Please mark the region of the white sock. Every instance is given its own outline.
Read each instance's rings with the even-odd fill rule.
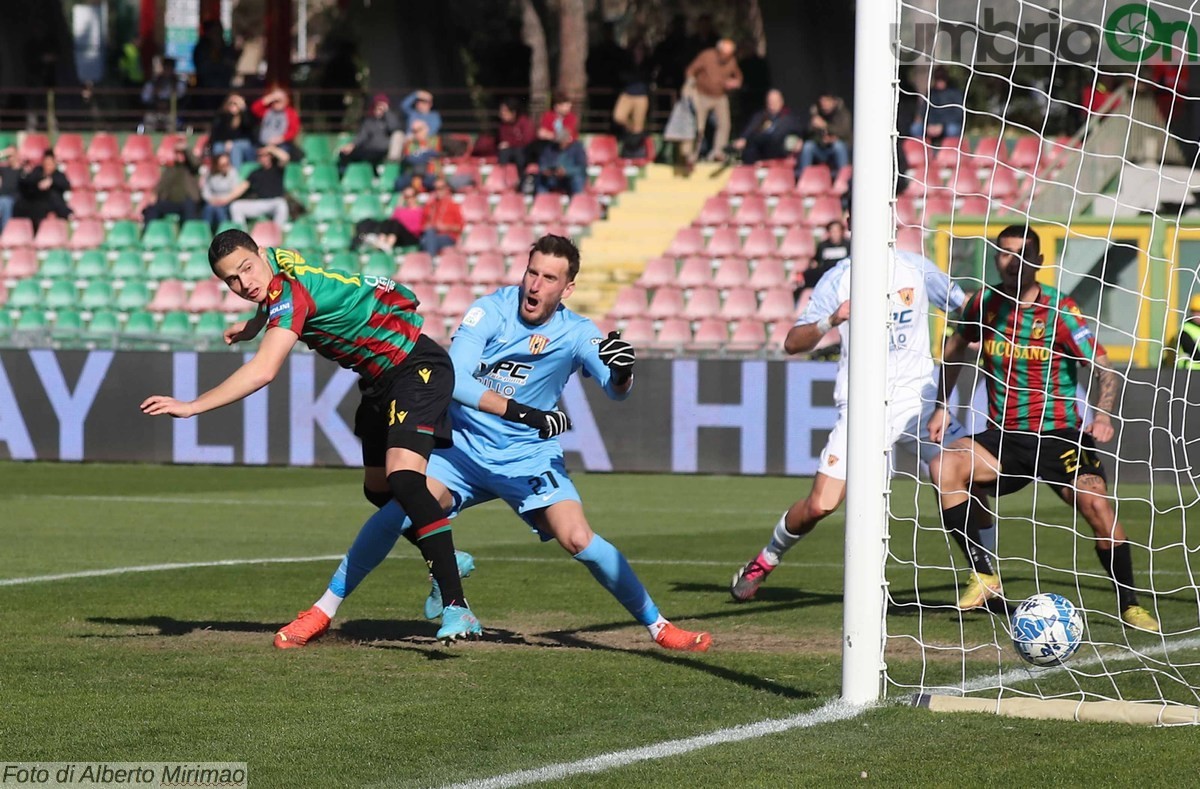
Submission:
[[[665,626],[670,623],[660,614],[655,622],[647,626],[647,628],[653,640],[656,639],[658,635]]]
[[[762,556],[770,565],[775,566],[779,564],[784,554],[794,546],[804,535],[794,535],[786,529],[786,511],[774,527],[770,543],[762,550]]]
[[[314,605],[321,610],[332,619],[336,614],[338,609],[344,598],[338,596],[327,589]]]

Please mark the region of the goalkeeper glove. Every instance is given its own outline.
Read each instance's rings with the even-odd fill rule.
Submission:
[[[612,370],[613,382],[618,385],[623,385],[631,378],[635,361],[635,352],[633,346],[628,342],[620,338],[620,332],[613,331],[599,344],[599,354],[601,361]]]
[[[550,439],[572,428],[571,419],[561,410],[544,411],[520,403],[514,399],[510,399],[503,418],[509,421],[520,423],[537,430],[540,439]]]

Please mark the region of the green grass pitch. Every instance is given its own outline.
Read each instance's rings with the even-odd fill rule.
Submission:
[[[702,656],[665,653],[556,543],[541,544],[504,506],[490,503],[456,521],[455,541],[478,558],[466,592],[489,633],[484,641],[441,648],[419,612],[428,588],[422,564],[405,541],[344,605],[332,633],[308,649],[279,652],[271,647],[272,632],[317,598],[369,510],[356,471],[1,463],[0,468],[0,759],[15,761],[247,761],[253,786],[435,786],[571,761],[816,710],[837,695],[840,683],[842,517],[836,514],[800,543],[751,604],[733,604],[726,591],[731,573],[761,547],[781,510],[808,490],[805,479],[596,475],[576,476],[593,527],[626,553],[666,616],[687,627],[711,630],[716,646]],[[1193,781],[1200,763],[1194,729],[1155,729],[937,714],[903,705],[906,689],[893,685],[888,704],[854,718],[563,779],[563,786],[818,786],[870,781],[887,785],[1176,785]],[[1144,600],[1176,636],[1128,635],[1114,620],[1112,595],[1089,543],[1073,536],[1070,512],[1038,493],[1038,529],[1015,516],[1031,509],[1032,493],[1005,500],[1001,553],[1038,558],[1038,566],[1013,558],[1002,565],[1010,597],[1055,590],[1087,605],[1090,639],[1077,657],[1081,669],[1041,679],[1041,692],[1172,698],[1193,704],[1200,681],[1196,590],[1186,562],[1196,559],[1177,510],[1150,519],[1148,505],[1123,501],[1120,514],[1134,540],[1153,543],[1156,598]],[[958,614],[948,607],[958,592],[945,538],[927,514],[911,518],[915,501],[930,508],[929,493],[897,480],[892,504],[888,666],[895,683],[958,683],[1019,665],[1003,638],[1003,618],[989,613]],[[8,579],[167,564],[288,558],[299,561],[165,569],[13,584]],[[1158,674],[1137,670],[1136,651],[1169,663]],[[1135,566],[1145,584],[1150,555],[1135,551]]]

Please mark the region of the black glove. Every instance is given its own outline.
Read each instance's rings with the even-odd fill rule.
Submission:
[[[510,399],[503,418],[509,421],[520,423],[537,430],[541,439],[548,439],[559,435],[572,427],[571,419],[561,410],[545,411],[524,405],[514,399]]]
[[[612,370],[614,383],[621,385],[628,381],[632,374],[635,361],[635,352],[633,346],[628,342],[620,338],[620,333],[616,331],[611,331],[606,339],[601,342],[598,350],[601,361]]]

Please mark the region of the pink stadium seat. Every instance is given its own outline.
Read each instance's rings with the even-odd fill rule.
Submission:
[[[628,179],[621,164],[614,162],[603,167],[591,187],[591,191],[599,195],[616,196],[628,190]]]
[[[652,319],[663,319],[678,316],[683,312],[684,305],[683,294],[679,288],[673,287],[663,287],[655,290],[645,314]]]
[[[592,136],[587,143],[586,156],[589,165],[603,166],[618,160],[618,143],[614,136],[606,134],[598,134]]]
[[[228,289],[225,289],[220,309],[220,311],[229,314],[239,314],[247,311],[249,303]]]
[[[581,226],[587,226],[599,220],[603,213],[601,204],[593,194],[583,192],[573,196],[568,205],[564,220],[568,225]]]
[[[677,271],[674,259],[666,257],[650,258],[636,284],[646,288],[655,288],[675,283]]]
[[[515,225],[509,227],[499,245],[498,251],[502,254],[527,258],[530,248],[536,240],[532,228],[526,225]]]
[[[830,190],[830,193],[839,197],[849,192],[853,169],[852,165],[846,165],[836,176]]]
[[[497,286],[504,282],[506,271],[504,256],[497,252],[482,253],[476,260],[471,272],[471,280],[476,283],[482,284],[490,287]]]
[[[781,168],[772,168],[767,171],[759,190],[761,194],[769,196],[781,196],[792,192],[795,186],[795,179],[792,171]]]
[[[460,207],[465,225],[475,225],[484,223],[490,220],[490,208],[487,196],[483,193],[475,192],[466,195]]]
[[[1036,173],[1042,163],[1042,144],[1039,136],[1027,135],[1017,139],[1011,153],[1008,158],[1008,163],[1018,170],[1031,174]]]
[[[704,242],[703,237],[699,229],[694,227],[683,227],[677,232],[666,253],[670,257],[680,258],[702,253],[704,249]]]
[[[30,163],[41,161],[46,151],[52,148],[47,134],[30,132],[25,134],[20,143],[18,150],[18,156],[22,161]]]
[[[720,317],[726,320],[737,320],[754,316],[758,309],[758,301],[754,290],[745,287],[730,290],[721,306]]]
[[[439,316],[431,315],[426,318],[423,324],[421,330],[423,334],[441,345],[445,345],[449,338],[446,328],[446,322]]]
[[[971,195],[979,195],[981,191],[980,181],[974,168],[965,165],[952,173],[949,183],[952,193],[958,197],[965,197]]]
[[[674,283],[678,287],[685,289],[699,287],[706,287],[712,285],[712,266],[709,258],[702,256],[690,256],[684,260]]]
[[[121,150],[120,157],[123,162],[132,164],[137,162],[156,159],[153,140],[149,135],[134,134],[127,137]]]
[[[738,165],[732,169],[729,180],[723,190],[727,195],[747,195],[758,191],[759,184],[756,169],[753,165]]]
[[[743,259],[729,258],[720,263],[716,272],[712,279],[713,286],[721,289],[725,289],[745,286],[749,280],[749,270],[747,262]]]
[[[593,320],[601,335],[606,336],[611,332],[617,330],[617,321],[609,317],[601,317]]]
[[[916,206],[915,199],[910,195],[905,193],[898,196],[896,204],[896,220],[899,225],[914,225],[919,223],[919,211]]]
[[[702,226],[720,226],[730,223],[732,216],[732,211],[728,198],[720,195],[708,197],[701,209],[695,223]]]
[[[561,196],[554,193],[543,193],[535,196],[533,203],[530,208],[527,219],[530,223],[542,225],[560,221],[563,216],[563,209]]]
[[[901,148],[908,166],[911,169],[919,168],[924,169],[932,158],[923,140],[909,137],[902,138]]]
[[[196,313],[220,310],[223,298],[220,283],[216,278],[210,278],[197,282],[185,305],[184,309],[189,312]]]
[[[472,159],[462,158],[454,159],[454,175],[468,179],[473,186],[481,183],[482,179],[479,163]]]
[[[747,284],[756,290],[762,290],[785,286],[788,280],[786,271],[782,261],[776,258],[760,259],[756,264]]]
[[[120,162],[114,161],[107,161],[100,164],[98,170],[94,175],[92,179],[93,188],[98,191],[107,191],[122,190],[126,189],[124,168]]]
[[[491,212],[491,222],[508,225],[525,222],[526,216],[526,208],[523,195],[516,192],[508,192],[501,194],[499,201]]]
[[[486,225],[477,225],[470,228],[459,241],[458,245],[460,250],[465,254],[471,255],[496,250],[499,245],[499,234],[494,226]]]
[[[0,236],[0,248],[9,249],[28,247],[33,247],[34,233],[32,219],[15,217],[9,220]]]
[[[1002,140],[994,136],[990,136],[981,139],[976,146],[973,153],[977,167],[991,167],[998,163],[1007,161],[1007,146]]]
[[[805,211],[802,199],[796,196],[782,196],[768,220],[768,225],[780,227],[791,227],[803,223],[805,219]]]
[[[794,324],[794,320],[780,320],[768,325],[769,333],[765,349],[775,351],[782,351],[787,336]]]
[[[940,191],[927,195],[920,213],[922,221],[914,224],[930,225],[933,217],[941,215],[950,215],[953,211],[953,196],[945,191]]]
[[[721,257],[738,256],[741,251],[741,244],[740,237],[735,227],[721,227],[716,229],[709,241],[706,250],[708,255],[715,258]]]
[[[792,226],[787,232],[781,242],[777,253],[781,258],[795,260],[811,258],[815,253],[815,243],[813,234],[810,228],[799,226]]]
[[[690,293],[682,316],[690,320],[697,320],[709,317],[715,317],[719,312],[721,306],[719,292],[714,288],[696,288]]]
[[[257,222],[253,227],[250,234],[259,245],[263,247],[277,247],[281,245],[283,238],[283,229],[273,221],[266,220]]]
[[[93,135],[87,147],[86,157],[89,162],[96,163],[118,159],[120,155],[120,149],[118,141],[114,135],[104,132],[100,132]]]
[[[43,250],[66,247],[69,237],[69,225],[67,221],[54,215],[49,215],[39,224],[34,240],[35,249]]]
[[[783,320],[793,320],[797,310],[791,288],[784,287],[765,291],[757,312],[758,319],[768,323]]]
[[[439,315],[439,298],[436,289],[432,284],[426,283],[418,283],[407,287],[414,293],[418,301],[419,310],[422,315],[428,316],[432,319]]]
[[[398,280],[410,288],[414,285],[431,281],[433,273],[433,265],[431,257],[426,252],[409,252],[402,260],[396,275]]]
[[[633,318],[626,322],[621,336],[637,348],[647,348],[653,344],[655,337],[654,322],[647,318]]]
[[[443,315],[456,321],[460,321],[475,299],[470,285],[465,284],[451,285],[443,297],[439,312]]]
[[[825,196],[817,198],[809,210],[807,221],[812,227],[824,226],[833,221],[842,219],[843,215],[841,199],[830,196]]]
[[[828,193],[832,185],[832,178],[829,168],[825,165],[813,164],[803,170],[800,178],[795,187],[796,194],[802,197],[816,197]]]
[[[736,214],[735,223],[741,226],[755,226],[765,224],[769,214],[766,200],[764,196],[756,194],[751,194],[743,197],[742,202]]]
[[[71,189],[67,202],[72,211],[72,217],[77,220],[82,220],[94,218],[98,215],[95,192],[89,188]]]
[[[513,285],[519,285],[522,281],[528,265],[528,255],[519,256],[518,255],[508,256],[507,269],[505,277],[504,284]]]
[[[981,192],[992,200],[1005,200],[1017,194],[1019,187],[1015,170],[1005,164],[998,164],[985,179]]]
[[[923,230],[919,227],[903,227],[896,230],[897,242],[897,248],[906,251],[924,255],[923,242]]]
[[[71,161],[80,160],[84,158],[84,144],[81,135],[73,133],[64,133],[60,134],[54,146],[55,156],[61,162],[65,163]]]
[[[91,183],[92,181],[90,169],[87,162],[78,160],[66,164],[63,169],[65,175],[72,189],[91,189]]]
[[[94,218],[78,220],[69,243],[69,248],[74,251],[92,249],[100,246],[105,238],[105,229],[102,221]]]
[[[165,134],[161,139],[156,152],[156,159],[160,162],[166,163],[174,161],[175,156],[174,151],[177,143],[182,142],[186,144],[187,140],[186,136],[181,134]]]
[[[31,247],[22,247],[9,250],[7,263],[4,269],[4,277],[11,279],[24,279],[36,274],[39,264],[36,253]],[[0,236],[0,247],[4,247],[2,235]],[[4,232],[7,232],[7,224]],[[9,223],[11,226],[12,219]]]
[[[679,318],[675,318],[662,321],[651,347],[663,349],[679,349],[691,342],[692,336],[689,321]]]
[[[518,185],[519,179],[515,164],[494,166],[484,179],[481,188],[487,193],[500,193],[512,191]]]
[[[609,311],[609,316],[616,319],[625,319],[639,317],[645,314],[647,305],[646,298],[646,292],[643,288],[636,286],[626,286],[619,291],[612,307]]]
[[[969,140],[958,138],[946,138],[930,149],[933,156],[933,163],[939,168],[952,170],[971,164]]]
[[[688,346],[697,349],[715,349],[723,347],[728,340],[728,325],[725,320],[717,318],[708,318],[699,322],[694,335]]]
[[[763,227],[752,229],[742,244],[741,255],[746,258],[753,259],[758,259],[775,255],[777,248],[777,243],[773,231]]]
[[[468,270],[467,259],[463,254],[452,248],[448,248],[442,251],[435,260],[432,279],[435,283],[451,285],[470,282]]]
[[[153,312],[163,312],[183,310],[187,301],[187,296],[183,282],[178,280],[163,280],[159,285],[147,309]],[[241,302],[238,311],[244,311],[248,309],[249,303],[239,297],[237,301]]]
[[[739,351],[753,351],[763,348],[766,342],[766,329],[764,323],[758,319],[748,318],[737,322],[733,325],[731,335],[726,347],[730,350]]]
[[[196,137],[192,152],[197,159],[203,159],[206,150],[208,146],[209,138],[209,134],[205,133],[206,134],[201,134]]]
[[[986,197],[976,195],[965,198],[962,202],[961,206],[956,212],[957,215],[967,217],[985,217],[989,213],[990,203]]]
[[[916,198],[922,197],[928,191],[941,189],[941,180],[936,169],[922,166],[911,166],[901,177],[901,183],[905,185],[904,194]]]
[[[110,191],[105,198],[99,210],[99,218],[109,221],[115,221],[129,218],[135,215],[130,193],[123,191]]]

